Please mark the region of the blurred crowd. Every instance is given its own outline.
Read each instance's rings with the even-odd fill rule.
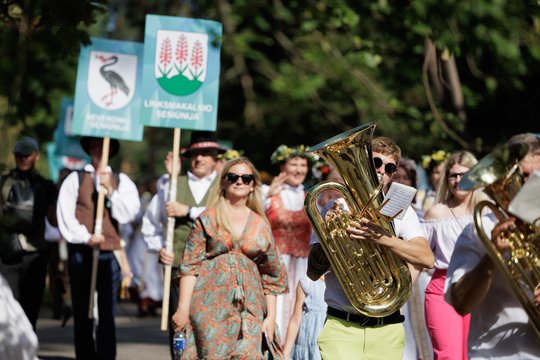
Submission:
[[[439,148],[415,161],[405,155],[391,138],[377,137],[370,141],[367,162],[353,165],[368,167],[368,179],[360,179],[360,171],[350,174],[303,145],[281,145],[269,156],[276,174],[260,173],[243,152],[221,146],[213,132],[193,131],[189,145],[175,159],[171,151],[163,161],[167,172],[151,183],[135,184],[128,176],[109,167],[108,160],[118,155],[120,143],[113,139],[83,137],[80,144],[91,160],[80,169],[62,169],[56,185],[39,174],[34,167],[40,158],[40,146],[34,138],[21,135],[12,150],[16,166],[0,176],[0,297],[5,305],[0,312],[0,354],[5,359],[37,359],[38,340],[35,331],[44,297],[62,326],[73,320],[76,359],[114,359],[116,355],[115,307],[118,301],[135,302],[139,317],[167,315],[171,358],[177,358],[172,339],[178,330],[186,333],[186,348],[181,355],[183,359],[260,358],[309,359],[382,358],[425,359],[540,358],[540,349],[527,307],[517,301],[474,227],[477,205],[494,200],[482,175],[487,169],[504,169],[494,177],[519,176],[521,186],[540,177],[540,139],[532,134],[515,135],[483,159],[466,150],[445,151]],[[403,306],[388,314],[374,317],[359,311],[352,303],[325,242],[335,232],[321,233],[312,222],[326,223],[352,211],[340,186],[355,188],[355,181],[379,184],[384,195],[397,183],[416,190],[400,217],[388,219],[386,227],[375,217],[349,218],[341,231],[348,241],[366,241],[389,251],[402,260],[411,276],[411,292]],[[514,230],[520,220],[514,213],[502,220],[483,208],[487,237],[500,257],[510,257],[505,232]],[[317,193],[313,205],[320,217],[306,212],[308,192],[324,181],[336,184]],[[532,289],[529,300],[534,304],[540,293]],[[170,267],[170,279],[164,269]]]

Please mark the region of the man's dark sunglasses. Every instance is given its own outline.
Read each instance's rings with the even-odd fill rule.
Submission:
[[[397,171],[397,167],[395,164],[391,163],[387,163],[384,168],[386,173],[388,174],[392,174]],[[374,164],[376,169],[378,169],[383,165],[383,161],[382,159],[378,157],[374,157],[373,160]]]
[[[228,181],[235,184],[240,177],[243,183],[243,184],[247,185],[251,183],[254,179],[254,176],[251,174],[247,174],[239,175],[234,173],[230,173],[230,172],[226,174],[225,177]]]

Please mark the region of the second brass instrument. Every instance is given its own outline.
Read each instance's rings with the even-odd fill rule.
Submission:
[[[540,309],[534,303],[533,291],[540,286],[540,228],[536,225],[527,223],[509,211],[509,204],[522,187],[524,180],[518,165],[519,161],[527,152],[528,148],[526,144],[516,145],[510,146],[506,145],[498,148],[482,159],[465,174],[459,185],[461,189],[470,190],[484,186],[484,192],[491,197],[495,203],[483,201],[476,205],[474,212],[474,222],[478,235],[491,259],[510,288],[527,313],[538,336],[540,336]],[[501,234],[504,241],[508,243],[509,249],[502,255],[497,248],[484,228],[482,220],[482,215],[486,207],[492,211],[500,222],[511,216],[516,218],[514,230]]]
[[[370,241],[359,241],[351,240],[346,230],[348,223],[354,218],[365,217],[378,224],[390,233],[395,236],[392,220],[379,213],[379,209],[384,201],[380,183],[372,161],[371,142],[375,125],[364,125],[338,135],[309,149],[323,158],[337,170],[343,179],[345,185],[334,182],[326,182],[314,186],[307,195],[305,202],[306,213],[330,262],[332,269],[352,306],[362,314],[373,317],[383,317],[391,314],[400,309],[409,297],[411,285],[411,276],[406,263],[394,253],[386,248]],[[316,198],[323,190],[336,190],[342,194],[351,212],[337,211],[328,215],[326,222],[321,216],[316,206]]]

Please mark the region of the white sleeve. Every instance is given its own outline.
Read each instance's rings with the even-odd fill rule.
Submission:
[[[58,227],[62,236],[67,242],[77,244],[86,244],[90,238],[91,235],[85,225],[79,223],[78,219],[76,217],[76,205],[79,189],[79,176],[77,172],[72,172],[64,180],[60,189],[57,204],[57,215]]]
[[[46,241],[53,242],[57,242],[61,239],[61,235],[59,230],[58,227],[56,227],[50,224],[49,220],[45,216],[45,232],[44,237]]]
[[[200,215],[201,214],[205,211],[206,207],[202,206],[204,207],[191,207],[191,208],[189,216],[192,220],[196,220]]]
[[[163,235],[162,210],[164,205],[161,200],[160,193],[156,193],[152,198],[143,217],[141,231],[149,249],[153,251],[158,251],[164,246]]]
[[[157,192],[162,192],[166,194],[169,190],[169,175],[167,174],[163,174],[156,182],[156,188]]]
[[[111,216],[120,224],[125,224],[133,221],[136,217],[140,209],[140,200],[138,191],[136,186],[133,182],[127,175],[120,173],[119,176],[119,180],[118,189],[112,193],[109,199],[111,203]]]
[[[421,225],[417,215],[414,210],[411,206],[409,206],[402,220],[394,220],[396,235],[407,241],[417,237],[425,237],[424,232]]]

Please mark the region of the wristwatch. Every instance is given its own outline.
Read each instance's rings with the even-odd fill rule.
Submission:
[[[192,207],[188,207],[187,214],[186,215],[187,217],[191,217],[191,213]]]

